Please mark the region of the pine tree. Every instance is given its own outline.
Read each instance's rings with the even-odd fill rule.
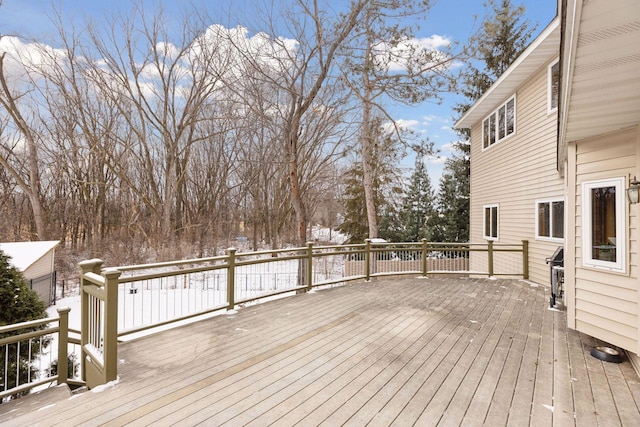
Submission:
[[[402,221],[402,233],[403,241],[416,242],[424,238],[431,240],[433,236],[433,229],[435,225],[436,217],[436,211],[434,205],[434,192],[424,162],[424,156],[418,155],[415,162],[415,167],[410,179],[409,185],[403,201],[400,217]]]
[[[46,317],[46,311],[45,304],[40,300],[35,292],[30,289],[22,275],[9,261],[9,257],[0,250],[0,326],[2,326],[40,319]],[[21,384],[30,374],[32,378],[37,378],[37,370],[31,363],[48,344],[50,340],[33,340],[31,346],[11,344],[0,347],[0,391],[15,387],[19,376]],[[5,334],[0,334],[0,338],[32,331],[44,328],[43,326],[39,328],[28,328]]]
[[[434,240],[448,242],[467,242],[469,238],[469,218],[470,204],[469,195],[470,191],[469,184],[469,165],[468,156],[464,155],[466,147],[459,150],[462,154],[458,156],[454,156],[446,161],[443,173],[440,182],[437,207],[438,213],[437,225]]]
[[[396,183],[398,178],[398,171],[396,166],[399,162],[402,155],[396,136],[385,130],[381,119],[375,119],[372,132],[375,137],[375,143],[372,148],[371,172],[373,177],[372,186],[373,201],[376,208],[376,222],[382,220],[383,216],[394,211],[394,202],[401,190]],[[343,201],[345,212],[343,222],[335,229],[348,235],[348,243],[361,243],[364,239],[378,236],[371,236],[368,218],[363,167],[362,161],[358,158],[351,165],[345,174],[345,189],[343,197]]]
[[[470,39],[466,49],[471,59],[458,77],[459,91],[467,98],[467,102],[459,103],[454,109],[461,114],[469,108],[471,104],[481,97],[486,91],[504,72],[526,48],[536,27],[531,25],[529,21],[523,18],[526,8],[522,5],[516,7],[512,5],[510,0],[487,0],[484,5],[488,12],[477,33]]]
[[[344,217],[342,223],[336,228],[336,230],[349,236],[347,243],[361,243],[368,235],[368,230],[366,208],[364,202],[364,192],[362,172],[362,168],[360,163],[354,163],[350,169],[345,172],[345,191],[343,196],[344,212]]]
[[[385,199],[385,205],[381,207],[379,226],[379,237],[391,242],[400,242],[404,241],[404,232],[401,214],[401,200],[397,201],[395,199]],[[403,196],[402,189],[396,187],[397,198],[401,198]]]

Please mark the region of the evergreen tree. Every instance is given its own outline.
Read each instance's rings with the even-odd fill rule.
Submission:
[[[336,229],[340,232],[345,234],[349,237],[346,243],[360,243],[364,241],[368,235],[368,230],[366,208],[364,202],[364,196],[363,177],[361,164],[359,162],[353,164],[351,168],[345,172],[345,191],[343,196],[344,212],[344,217],[342,222]]]
[[[470,191],[469,184],[469,158],[465,153],[469,144],[459,143],[456,145],[464,145],[468,146],[458,150],[462,154],[454,156],[446,161],[440,184],[437,207],[438,213],[436,231],[433,240],[447,242],[467,242],[469,238],[469,222],[470,204],[469,195]]]
[[[396,136],[385,131],[381,120],[377,119],[374,124],[376,138],[376,142],[373,147],[372,157],[372,172],[373,176],[372,187],[373,200],[375,204],[377,219],[385,223],[384,228],[390,223],[383,219],[386,215],[391,215],[395,210],[394,202],[402,191],[397,184],[398,176],[397,166],[402,155]],[[370,236],[364,184],[364,175],[362,161],[356,159],[345,173],[345,188],[343,198],[343,203],[345,211],[343,222],[335,229],[349,236],[348,243],[362,243],[366,238],[378,236]]]
[[[463,114],[470,106],[474,102],[482,96],[486,91],[506,70],[528,45],[533,32],[537,28],[531,25],[529,21],[523,18],[526,9],[523,5],[513,6],[510,0],[488,0],[483,4],[489,13],[484,19],[477,33],[471,37],[466,49],[470,59],[465,67],[458,76],[459,90],[468,100],[460,103],[454,108],[458,113]]]
[[[40,319],[46,317],[46,311],[45,304],[40,300],[35,292],[30,289],[22,275],[9,261],[9,257],[0,250],[0,326]],[[0,391],[15,387],[19,376],[20,383],[24,383],[29,374],[33,378],[37,378],[38,370],[32,365],[33,361],[48,344],[48,340],[33,340],[31,346],[23,345],[19,346],[15,344],[0,346]],[[28,328],[5,334],[0,334],[0,338],[32,331],[44,328],[43,326],[39,328]]]
[[[381,207],[379,226],[379,237],[391,242],[402,242],[404,239],[404,230],[401,215],[401,210],[400,201],[391,200],[387,199],[385,205]],[[397,198],[402,197],[402,191],[400,188],[396,187]]]
[[[434,192],[424,162],[424,156],[420,154],[416,157],[414,170],[410,178],[409,185],[404,197],[400,217],[402,221],[402,241],[416,242],[424,238],[430,240],[434,237],[433,229],[436,223],[437,216],[434,204]]]

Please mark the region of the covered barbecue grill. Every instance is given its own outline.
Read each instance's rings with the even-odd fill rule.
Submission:
[[[564,252],[563,247],[558,247],[550,258],[546,258],[546,263],[550,265],[550,278],[551,288],[550,307],[554,307],[556,304],[556,298],[562,298],[563,289],[562,286],[564,282]]]

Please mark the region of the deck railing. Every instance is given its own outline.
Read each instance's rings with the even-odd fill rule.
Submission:
[[[68,328],[68,318],[69,308],[59,308],[58,313],[59,317],[47,318],[10,325],[0,327],[0,402],[27,393],[32,389],[56,382],[60,384],[65,383],[80,383],[68,374],[74,369],[69,369],[68,363],[70,353],[68,345],[76,345],[80,343],[79,337],[70,336],[70,332],[80,336],[80,332]],[[57,346],[51,345],[54,341]],[[53,339],[57,334],[57,340]]]
[[[435,243],[424,240],[416,243],[374,243],[369,240],[362,244],[321,246],[308,243],[305,247],[267,251],[239,253],[232,247],[223,256],[139,265],[121,266],[103,269],[101,259],[81,262],[82,330],[82,375],[90,388],[117,379],[117,341],[128,335],[225,310],[232,310],[239,306],[270,298],[276,298],[284,294],[309,291],[314,288],[340,285],[353,280],[363,280],[390,275],[410,275],[425,276],[440,274],[492,276],[501,275],[528,277],[528,241],[515,245],[496,244],[492,242],[478,244],[464,243]],[[470,254],[477,254],[482,268],[470,269]]]

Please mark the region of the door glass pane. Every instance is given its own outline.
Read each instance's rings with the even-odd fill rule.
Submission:
[[[591,227],[592,243],[592,259],[612,262],[616,262],[616,238],[616,187],[612,186],[611,187],[591,188],[592,225]]]

